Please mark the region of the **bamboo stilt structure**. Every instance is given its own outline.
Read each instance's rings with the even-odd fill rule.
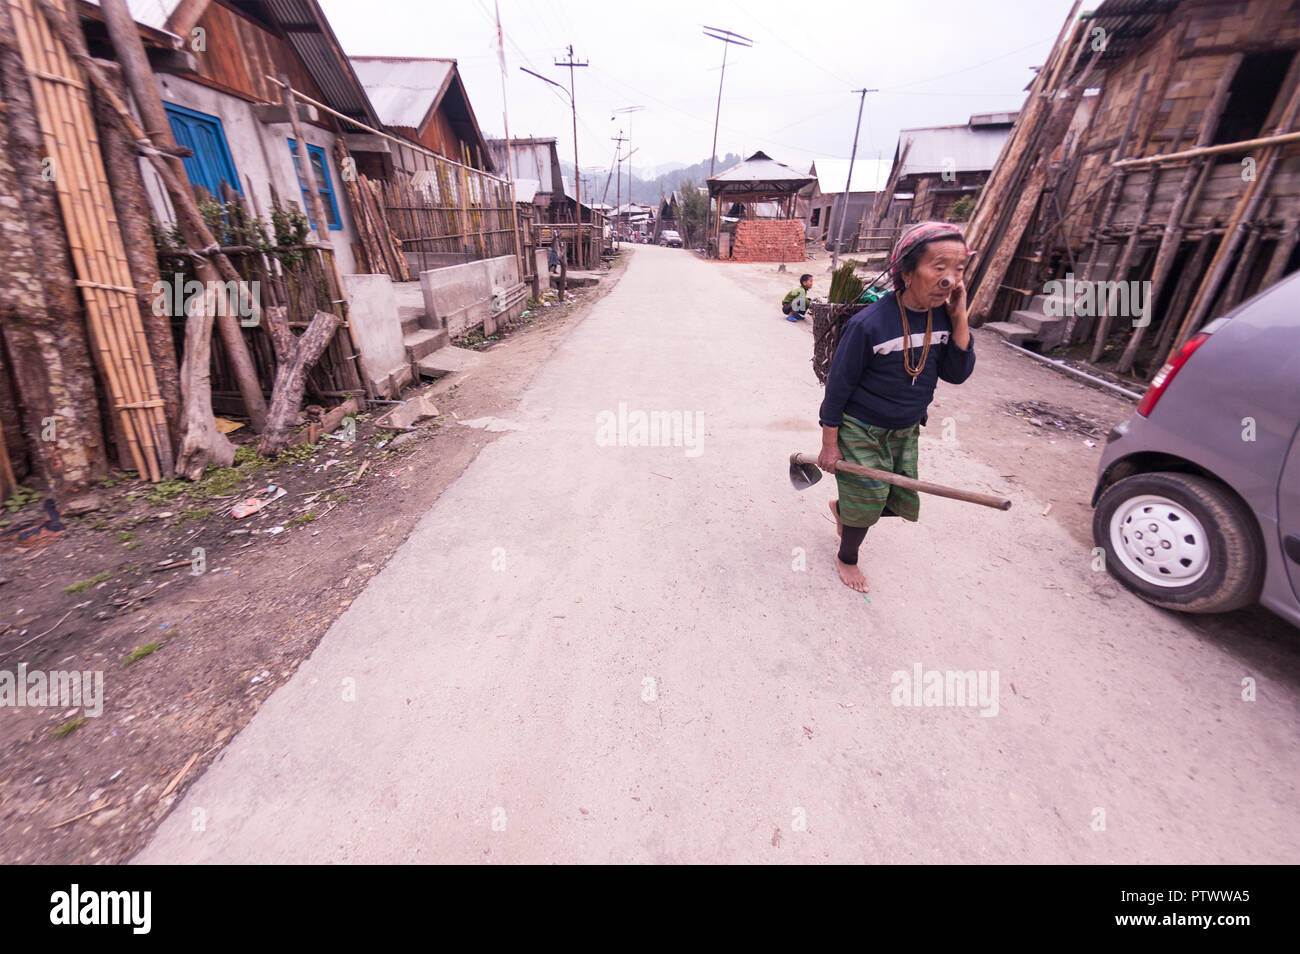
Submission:
[[[1225,274],[1230,261],[1240,244],[1243,222],[1251,222],[1262,198],[1265,194],[1275,168],[1279,146],[1275,143],[1266,147],[1257,166],[1256,176],[1242,196],[1228,225],[1226,234],[1202,282],[1182,324],[1170,345],[1170,352],[1176,351],[1199,327],[1210,307],[1212,296]],[[1292,92],[1274,134],[1279,135],[1290,129],[1300,109],[1300,52],[1296,52],[1288,76],[1292,84]],[[1162,355],[1158,364],[1163,364],[1167,355]]]
[[[1140,243],[1141,225],[1149,214],[1159,187],[1159,183],[1163,167],[1156,166],[1151,169],[1138,214],[1119,261],[1114,266],[1112,276],[1116,281],[1125,282]],[[1101,315],[1089,363],[1096,364],[1104,352],[1112,317],[1110,310],[1111,303],[1108,299],[1105,308]],[[1187,128],[1183,128],[1174,139],[1170,149],[1176,151]],[[1142,317],[1149,321],[1153,302],[1148,298],[1145,313]]]
[[[1283,276],[1287,265],[1300,237],[1300,220],[1293,218],[1286,225],[1283,235],[1279,238],[1266,272],[1261,282],[1261,288],[1268,288]]]
[[[1205,164],[1204,157],[1198,157],[1189,163],[1178,188],[1168,216],[1153,270],[1149,307],[1154,309],[1164,289],[1184,233],[1182,222],[1194,186]],[[1231,85],[1245,56],[1238,53],[1229,62],[1220,76],[1210,101],[1203,115],[1196,143],[1197,147],[1205,146],[1212,137],[1226,105]],[[1154,322],[1154,316],[1150,315],[1147,323],[1135,328],[1116,368],[1118,373],[1125,374],[1131,371],[1145,334]]]
[[[1178,323],[1174,316],[1183,312],[1195,289],[1195,283],[1189,280],[1181,283],[1167,311],[1168,317],[1163,325],[1155,347],[1155,354],[1159,356],[1167,353]],[[1191,260],[1185,268],[1183,274],[1189,276],[1203,274],[1212,252],[1221,242],[1215,240],[1217,232],[1202,237]],[[1148,380],[1153,377],[1164,363],[1162,359],[1152,361],[1147,376]]]

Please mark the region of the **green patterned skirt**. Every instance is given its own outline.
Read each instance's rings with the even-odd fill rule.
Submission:
[[[840,453],[846,462],[890,472],[917,479],[917,472],[919,424],[903,429],[892,430],[867,424],[845,414],[838,432]],[[841,522],[851,527],[871,527],[877,522],[886,507],[894,514],[914,522],[919,519],[919,496],[916,492],[862,476],[837,472],[838,504]]]

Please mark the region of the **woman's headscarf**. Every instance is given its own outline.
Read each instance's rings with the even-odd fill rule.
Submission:
[[[894,248],[891,256],[889,269],[895,291],[902,293],[904,287],[902,277],[902,263],[908,253],[924,243],[939,239],[955,239],[965,244],[961,230],[955,224],[933,221],[928,221],[911,225],[903,232]],[[971,250],[967,247],[968,255]]]

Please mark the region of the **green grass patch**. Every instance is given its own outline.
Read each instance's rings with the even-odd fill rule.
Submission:
[[[275,459],[277,464],[298,463],[309,459],[317,453],[318,449],[315,444],[296,444],[289,447],[279,453]]]
[[[211,516],[213,512],[212,507],[190,509],[185,511],[180,516],[180,522],[183,523],[189,520],[200,520],[205,519]]]
[[[124,660],[124,666],[129,666],[150,655],[160,649],[162,644],[159,642],[151,642],[135,649],[128,653]]]
[[[68,721],[51,730],[51,734],[58,738],[66,737],[79,728],[84,723],[85,719],[80,717]]]
[[[26,487],[18,487],[13,495],[3,502],[5,507],[11,513],[20,510],[28,505],[41,499],[41,493]]]
[[[194,485],[183,479],[167,479],[154,484],[149,491],[146,498],[151,504],[161,504],[172,500],[192,490]]]
[[[284,527],[288,528],[305,524],[317,519],[317,514],[310,512],[297,515],[285,522]]]
[[[119,543],[130,543],[134,538],[134,532],[129,530],[120,532],[116,536]]]
[[[73,594],[83,592],[91,587],[112,578],[112,574],[108,571],[104,571],[90,578],[79,581],[64,588],[64,592],[68,594]]]

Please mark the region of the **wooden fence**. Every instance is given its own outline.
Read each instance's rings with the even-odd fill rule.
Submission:
[[[232,264],[249,284],[256,282],[256,293],[261,307],[286,306],[290,328],[298,332],[306,328],[317,309],[330,312],[345,318],[322,356],[307,377],[306,393],[311,402],[329,407],[348,394],[366,395],[347,321],[347,303],[337,284],[332,249],[315,245],[280,247],[271,252],[227,252]],[[241,416],[246,413],[219,334],[213,336],[211,348],[211,380],[214,411]],[[269,397],[274,383],[276,363],[269,335],[261,326],[240,327],[252,358],[262,391]],[[188,261],[165,255],[159,260],[164,282],[171,284],[179,270],[182,283],[195,277],[186,271]],[[184,352],[185,316],[173,311],[172,326],[179,354]]]
[[[433,168],[412,173],[396,172],[391,180],[376,183],[389,227],[399,242],[413,271],[425,270],[453,263],[516,254],[516,238],[509,184],[503,179],[440,157],[432,157]]]

